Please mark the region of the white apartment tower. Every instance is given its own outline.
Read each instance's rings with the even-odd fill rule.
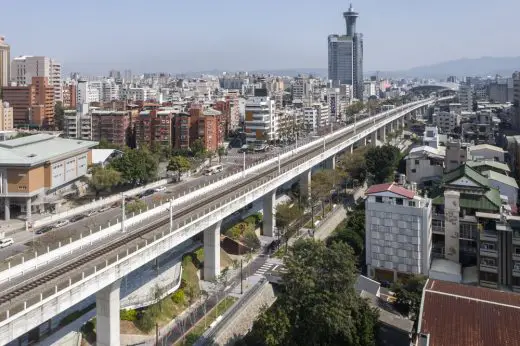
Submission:
[[[365,201],[366,219],[366,262],[369,275],[380,281],[396,281],[401,275],[416,274],[428,275],[430,267],[432,242],[432,200],[419,196],[415,191],[407,189],[394,183],[372,185],[365,193],[367,197]]]
[[[263,145],[278,138],[278,125],[276,111],[275,101],[268,96],[255,96],[250,98],[246,101],[245,110],[245,124],[246,140],[248,144],[257,145]]]
[[[44,77],[48,78],[49,84],[54,87],[54,98],[55,102],[59,101],[63,102],[62,89],[61,64],[51,58],[42,56],[21,56],[13,59],[11,66],[11,81],[15,83],[19,86],[25,86],[30,84],[32,80],[32,77]]]

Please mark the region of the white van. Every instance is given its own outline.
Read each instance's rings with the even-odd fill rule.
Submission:
[[[14,242],[13,238],[2,238],[4,239],[0,239],[0,248],[4,248],[13,244],[14,244]]]

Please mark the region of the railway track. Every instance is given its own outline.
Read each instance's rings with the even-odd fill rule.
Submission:
[[[162,226],[169,224],[169,216],[151,224],[145,228],[132,232],[128,236],[105,245],[92,252],[74,260],[73,263],[67,263],[49,273],[43,273],[30,282],[21,282],[19,286],[2,294],[0,298],[0,305],[9,303],[14,299],[52,281],[57,278],[78,268],[104,256],[122,247],[132,241],[142,237]],[[231,190],[223,191],[214,196],[209,196],[181,211],[172,216],[176,219],[180,218],[208,204],[208,202],[215,200],[238,191],[253,182],[258,180],[258,177],[253,176],[233,186]],[[282,164],[284,168],[291,165],[299,160],[304,159],[309,156],[314,156],[318,152],[322,152],[323,148],[320,144],[316,144],[316,147],[310,152],[297,155]],[[354,128],[326,144],[327,147],[332,147],[344,141],[344,136],[354,132]],[[278,173],[278,168],[275,164],[275,166],[262,173],[262,177],[268,177],[273,173]],[[373,124],[369,123],[357,129],[357,132],[361,132]]]

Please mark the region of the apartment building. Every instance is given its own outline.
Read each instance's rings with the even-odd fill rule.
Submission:
[[[268,96],[255,96],[249,98],[246,103],[245,112],[245,121],[246,143],[253,145],[264,145],[269,143],[278,139],[278,125],[275,102]]]
[[[10,80],[10,65],[11,61],[10,56],[10,47],[5,41],[5,37],[0,36],[0,89],[8,85]]]
[[[10,86],[3,88],[4,101],[9,102],[13,109],[13,126],[22,126],[35,125],[39,127],[50,127],[54,126],[54,88],[48,82],[47,77],[33,77],[31,85],[25,86]]]
[[[460,141],[448,141],[446,147],[445,164],[444,162],[445,171],[448,172],[453,170],[457,168],[466,162],[470,157],[470,150],[471,144],[467,143],[463,143]]]
[[[0,131],[9,131],[13,130],[13,109],[8,102],[3,102],[0,98]]]
[[[141,111],[135,123],[135,129],[136,143],[138,147],[143,145],[154,146],[159,146],[171,148],[173,143],[173,135],[174,115],[171,110],[163,110],[156,108],[153,109]]]
[[[437,127],[442,130],[442,132],[446,134],[453,133],[455,129],[460,126],[461,118],[460,114],[453,112],[444,112],[440,111],[434,113],[432,117],[433,125]]]
[[[64,84],[62,89],[63,105],[64,108],[72,109],[76,109],[77,105],[77,87],[76,82],[73,81],[72,83]]]
[[[372,185],[365,193],[366,235],[366,263],[369,276],[381,281],[387,281],[394,282],[410,274],[417,274],[428,275],[430,267],[430,257],[432,242],[432,201],[428,198],[422,197],[414,191],[393,183]]]
[[[92,118],[92,139],[96,141],[105,140],[111,143],[122,147],[128,144],[127,139],[128,132],[131,128],[132,122],[132,111],[92,110],[90,114]]]
[[[446,259],[463,267],[477,267],[480,259],[479,249],[486,235],[480,232],[478,213],[489,214],[498,214],[510,208],[501,197],[499,190],[491,186],[488,179],[467,165],[462,165],[456,169],[445,174],[443,180],[443,193],[433,199],[433,234],[432,257]],[[477,272],[477,276],[484,276],[488,275]]]
[[[30,223],[32,211],[42,212],[52,205],[53,201],[60,200],[68,193],[77,193],[80,185],[80,180],[87,172],[88,167],[92,161],[91,149],[99,143],[94,142],[66,139],[47,134],[38,134],[34,135],[0,142],[0,200],[3,205],[2,209],[5,222],[11,218],[12,207],[17,206],[20,211],[26,214],[26,218]]]
[[[53,87],[54,93],[53,97],[54,102],[63,101],[62,96],[62,87],[61,64],[51,58],[42,56],[21,56],[13,59],[11,66],[11,81],[15,82],[17,86],[26,86],[32,83],[32,77],[46,77],[49,83]]]
[[[316,103],[309,107],[304,107],[303,109],[305,130],[309,132],[318,132],[318,130],[326,127],[329,123],[329,117],[330,117],[328,104],[320,103]]]
[[[198,134],[198,119],[192,118],[190,113],[180,113],[174,118],[175,126],[175,136],[174,149],[189,149],[191,144],[190,138],[192,138],[191,134],[195,129]]]
[[[76,110],[65,110],[64,113],[63,129],[63,133],[66,138],[75,138],[85,140],[92,140],[92,116],[89,114],[83,114]]]
[[[202,117],[199,118],[198,129],[198,136],[201,140],[206,150],[216,152],[221,145],[223,141],[224,137],[224,122],[221,123],[220,119],[222,115],[222,112],[209,108],[204,109]]]
[[[468,112],[473,111],[474,93],[473,88],[470,84],[464,83],[460,84],[459,89],[457,95],[463,111],[467,111]]]
[[[431,185],[432,182],[441,181],[444,172],[445,148],[443,147],[434,148],[429,146],[414,147],[405,158],[406,164],[406,176],[409,182],[414,182],[421,186]]]

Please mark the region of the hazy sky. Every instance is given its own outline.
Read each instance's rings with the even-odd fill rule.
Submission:
[[[65,0],[32,0],[28,1],[6,1],[2,6],[0,32],[12,47],[12,55],[46,55],[62,61],[66,72],[105,73],[111,68],[120,69],[129,68],[136,72],[155,71],[180,72],[216,69],[233,71],[242,70],[295,68],[325,68],[327,64],[327,34],[346,32],[342,12],[347,10],[350,2],[335,0],[197,0],[89,0],[85,1]],[[353,5],[360,15],[356,29],[364,34],[365,70],[395,70],[466,57],[497,56],[520,56],[520,28],[517,17],[520,10],[520,0],[356,0]]]

